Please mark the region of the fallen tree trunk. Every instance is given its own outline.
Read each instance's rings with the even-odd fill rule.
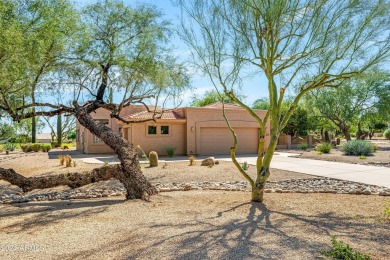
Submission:
[[[77,173],[79,172],[47,176],[37,177],[26,177],[17,173],[12,169],[8,169],[0,168],[0,179],[8,182],[13,185],[15,185],[22,189],[24,193],[36,189],[42,189],[51,188],[64,185],[65,186],[69,186],[71,188],[76,188],[100,181],[104,181],[108,180],[112,178],[117,179],[121,181],[120,175],[123,175],[122,170],[120,165],[111,165],[94,169],[90,172],[84,173]]]

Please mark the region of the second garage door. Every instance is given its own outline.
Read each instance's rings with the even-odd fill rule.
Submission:
[[[233,138],[228,128],[222,127],[200,127],[200,154],[205,155],[228,154],[230,153],[230,148],[233,143]],[[257,153],[258,145],[258,128],[234,128],[237,135],[238,141],[236,153],[239,154],[253,153]]]

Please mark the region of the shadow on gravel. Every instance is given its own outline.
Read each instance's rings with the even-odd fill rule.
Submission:
[[[134,250],[126,256],[127,260],[154,254],[152,249],[163,248],[167,251],[173,250],[171,254],[176,259],[286,259],[286,252],[300,252],[308,253],[314,258],[319,257],[321,249],[329,249],[331,235],[336,235],[341,239],[347,239],[361,245],[373,240],[386,241],[390,239],[390,227],[376,223],[371,223],[338,216],[333,213],[325,213],[309,216],[269,210],[264,204],[254,203],[245,203],[217,214],[214,218],[198,220],[190,223],[181,223],[173,226],[169,225],[154,225],[149,228],[160,229],[162,233],[167,229],[180,230],[179,234],[166,237],[134,252]],[[219,218],[249,204],[250,208],[247,215],[242,214],[242,219],[232,219],[219,223]],[[117,245],[107,245],[106,249],[117,246],[124,246],[131,243],[131,239],[121,242]],[[385,256],[387,253],[384,248],[378,247],[373,250]],[[325,236],[326,240],[317,240],[312,237]]]
[[[0,211],[0,220],[12,217],[22,216],[26,214],[33,214],[35,215],[7,226],[2,230],[8,233],[27,231],[32,231],[43,227],[52,225],[54,223],[60,222],[64,220],[76,218],[80,216],[85,217],[99,213],[104,212],[109,209],[110,206],[123,203],[124,199],[111,199],[107,200],[94,200],[72,201],[73,200],[50,202],[41,202],[13,204],[5,206]],[[17,210],[14,208],[20,208]]]
[[[131,225],[119,236],[99,244],[95,248],[61,256],[65,259],[87,259],[102,255],[111,256],[122,259],[253,259],[316,259],[320,254],[320,249],[328,249],[330,244],[330,235],[336,235],[340,239],[356,245],[364,245],[370,242],[378,241],[370,250],[379,254],[379,259],[387,254],[383,241],[390,241],[390,226],[374,221],[363,219],[340,216],[333,212],[316,213],[305,215],[298,213],[290,213],[288,207],[281,211],[269,210],[266,205],[257,203],[243,203],[223,211],[217,211],[211,214],[192,211],[177,211],[177,222],[166,224],[160,219],[157,224],[152,220],[143,218],[148,215],[141,214],[136,225]],[[108,200],[106,201],[79,201],[68,205],[64,202],[52,203],[35,203],[42,210],[25,208],[20,214],[37,213],[35,217],[30,217],[28,221],[17,223],[7,227],[7,231],[16,232],[23,230],[33,230],[62,220],[88,216],[109,210],[109,207],[122,202],[122,200]],[[68,208],[78,209],[76,213],[71,214],[66,211],[56,214],[56,210]],[[0,217],[7,217],[7,213],[1,212]],[[180,220],[180,215],[188,217]]]

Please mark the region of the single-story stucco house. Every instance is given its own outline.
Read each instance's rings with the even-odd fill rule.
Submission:
[[[136,146],[140,145],[143,150],[147,153],[154,150],[160,155],[167,155],[167,148],[172,147],[175,149],[175,155],[187,155],[191,154],[206,155],[229,154],[233,141],[232,136],[223,117],[222,104],[219,102],[203,107],[186,107],[169,110],[165,110],[160,118],[155,121],[139,122],[135,122],[147,119],[152,119],[154,112],[148,112],[144,106],[130,106],[121,111],[121,116],[135,123],[127,124],[123,123],[115,119],[110,118],[110,112],[103,109],[99,109],[90,115],[97,121],[106,124],[121,135],[131,143]],[[237,105],[225,104],[225,111],[231,125],[236,132],[238,139],[237,154],[257,153],[259,138],[259,126],[255,120],[243,109]],[[98,138],[91,133],[77,122],[76,125],[77,141],[77,150],[87,154],[100,153],[112,153],[112,150]],[[267,111],[262,110],[253,110],[263,119]],[[267,146],[269,142],[269,127],[267,127],[266,142]]]
[[[36,134],[36,142],[39,143],[51,143],[52,139],[52,135],[49,133],[38,133],[40,134]]]

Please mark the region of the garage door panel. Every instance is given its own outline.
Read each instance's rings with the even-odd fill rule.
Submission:
[[[233,139],[231,134],[228,128],[216,127],[215,128],[209,127],[200,128],[200,154],[210,155],[213,154],[230,154],[230,148],[233,143]],[[240,154],[247,153],[256,153],[258,146],[258,128],[235,128],[235,133],[236,131],[238,141],[236,153]]]

